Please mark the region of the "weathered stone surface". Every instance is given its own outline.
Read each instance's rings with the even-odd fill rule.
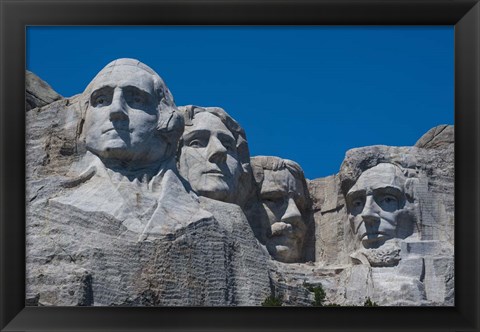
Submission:
[[[257,244],[252,234],[245,231],[246,220],[240,218],[238,210],[223,206],[217,213],[228,215],[228,220],[236,225],[225,225],[212,218],[198,221],[165,236],[159,236],[150,241],[139,241],[136,235],[129,232],[111,217],[101,212],[87,214],[82,211],[71,208],[68,216],[63,209],[56,206],[45,206],[28,216],[30,220],[37,220],[28,226],[27,293],[38,296],[40,305],[156,305],[219,306],[242,305],[259,305],[269,292],[268,274],[265,268],[266,257]],[[91,302],[85,300],[85,281],[80,278],[84,272],[90,276]],[[55,292],[55,287],[61,287],[62,292]],[[70,291],[75,293],[68,296]]]
[[[321,286],[325,293],[324,305],[363,306],[368,299],[380,306],[437,306],[454,305],[454,278],[453,257],[440,255],[428,256],[411,255],[400,251],[400,257],[395,266],[385,266],[377,267],[369,265],[367,261],[354,264],[321,266],[317,264],[284,264],[277,262],[271,267],[272,283],[275,295],[283,300],[283,304],[288,306],[313,305],[314,301],[314,294],[309,290],[309,286]]]
[[[346,215],[345,201],[340,189],[340,183],[338,175],[333,175],[328,177],[311,180],[308,181],[309,190],[313,203],[313,216],[315,223],[315,259],[319,264],[326,265],[347,264],[350,262],[349,253],[353,251],[353,234],[349,239],[348,227],[348,223],[344,222]]]
[[[60,95],[50,87],[50,85],[41,79],[33,73],[27,70],[25,79],[26,89],[25,98],[26,96],[25,110],[28,111],[34,108],[41,107],[49,104],[53,102],[62,98],[62,96]]]
[[[426,133],[418,140],[414,146],[417,147],[427,149],[433,149],[444,148],[451,144],[454,144],[454,127],[447,125],[441,125],[431,129]]]
[[[348,150],[338,173],[322,179],[306,180],[299,164],[276,157],[253,157],[251,166],[245,133],[238,123],[220,108],[191,106],[177,108],[165,83],[152,69],[136,60],[120,59],[106,66],[80,95],[54,101],[26,113],[27,284],[26,305],[105,306],[224,306],[259,305],[271,294],[289,306],[317,306],[321,287],[325,293],[322,305],[362,306],[368,300],[384,306],[451,306],[455,304],[454,275],[454,149],[452,126],[439,126],[426,133],[414,147],[372,146]],[[213,169],[215,176],[205,176],[203,172]]]
[[[231,278],[228,290],[231,294],[232,298],[232,304],[237,305],[258,305],[270,294],[270,284],[268,264],[270,257],[267,251],[256,239],[243,211],[239,206],[211,199],[200,197],[201,207],[208,211],[212,211],[214,217],[225,230],[229,239],[226,245],[229,251],[229,259],[224,266],[228,269]]]
[[[28,305],[45,306],[57,305],[62,306],[90,306],[94,304],[92,281],[92,275],[85,269],[70,261],[58,261],[53,264],[44,264],[38,267],[36,274],[28,279],[27,298],[27,303],[30,296],[33,300]],[[36,288],[32,294],[28,294],[34,284]],[[54,259],[54,255],[47,255],[48,259]],[[60,280],[57,275],[63,275],[66,277]]]

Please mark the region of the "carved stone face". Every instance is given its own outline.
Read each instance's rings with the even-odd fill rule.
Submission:
[[[200,195],[208,197],[217,200],[228,202],[235,202],[235,198],[239,183],[238,183],[241,172],[241,166],[238,160],[236,145],[236,141],[233,135],[218,117],[208,112],[200,112],[195,115],[191,126],[186,126],[183,136],[183,146],[181,150],[179,165],[179,170],[181,175],[188,180],[194,190]]]
[[[393,238],[405,238],[413,233],[413,221],[410,215],[405,209],[406,201],[406,197],[404,192],[405,178],[401,172],[396,166],[386,163],[381,163],[374,167],[365,171],[358,179],[356,183],[349,191],[346,196],[348,214],[351,228],[357,238],[365,248],[376,248],[382,245],[386,241]]]
[[[157,107],[159,101],[155,91],[154,80],[151,74],[140,68],[126,65],[118,65],[97,76],[91,84],[88,107],[86,111],[85,125],[86,145],[89,150],[102,158],[109,159],[117,159],[121,161],[135,161],[150,162],[163,159],[166,149],[166,144],[157,133],[158,114]]]
[[[279,170],[264,170],[264,178],[260,193],[261,204],[265,213],[260,216],[269,220],[263,223],[271,226],[266,235],[266,242],[267,248],[272,256],[279,261],[288,262],[294,262],[299,260],[302,254],[301,250],[306,230],[306,225],[301,212],[301,206],[302,194],[304,190],[302,182],[294,177],[287,168]]]

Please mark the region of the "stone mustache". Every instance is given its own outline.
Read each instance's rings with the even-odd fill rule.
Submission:
[[[271,294],[281,297],[287,305],[307,305],[313,295],[304,285],[324,285],[329,303],[361,306],[368,297],[383,305],[453,305],[454,164],[453,127],[439,126],[426,133],[414,147],[373,146],[349,150],[337,175],[313,180],[306,179],[301,166],[294,161],[273,156],[250,156],[245,130],[221,107],[177,106],[165,82],[153,69],[135,59],[118,59],[106,65],[88,85],[82,94],[27,110],[27,301],[33,305],[205,305],[210,306],[259,305]]]

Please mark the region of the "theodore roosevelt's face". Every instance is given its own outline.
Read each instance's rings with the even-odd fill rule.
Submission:
[[[86,145],[88,149],[98,156],[108,159],[117,159],[123,161],[135,161],[139,160],[148,162],[162,159],[166,149],[166,142],[157,134],[158,113],[157,108],[158,102],[153,76],[141,68],[125,65],[120,65],[97,76],[91,84],[88,106],[85,119]]]
[[[393,164],[382,163],[363,172],[355,184],[349,191],[346,196],[348,215],[352,231],[365,248],[376,248],[382,245],[386,241],[393,238],[404,238],[412,233],[412,222],[404,220],[407,216],[404,212],[406,201],[404,190],[405,178]]]
[[[270,229],[266,235],[266,246],[272,256],[279,261],[288,262],[293,262],[297,261],[301,258],[302,250],[302,246],[306,229],[306,225],[303,219],[301,211],[304,188],[302,182],[294,177],[287,168],[279,170],[264,170],[264,177],[260,193],[261,204],[265,213],[260,214],[269,221],[262,224],[270,224]]]
[[[203,196],[218,200],[232,203],[236,201],[236,195],[239,184],[239,179],[242,169],[239,160],[238,153],[234,136],[221,120],[215,115],[206,111],[197,113],[193,119],[191,126],[186,126],[183,136],[183,145],[181,151],[179,163],[179,170],[182,176],[188,180],[194,191]]]

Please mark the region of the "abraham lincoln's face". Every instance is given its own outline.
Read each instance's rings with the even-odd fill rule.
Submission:
[[[413,233],[413,221],[409,213],[406,213],[405,207],[406,203],[406,196],[404,191],[405,177],[397,167],[391,164],[385,163],[381,163],[374,167],[369,169],[362,173],[355,184],[348,192],[346,196],[348,215],[352,231],[365,248],[376,248],[380,246],[388,240],[394,238],[405,238]]]

